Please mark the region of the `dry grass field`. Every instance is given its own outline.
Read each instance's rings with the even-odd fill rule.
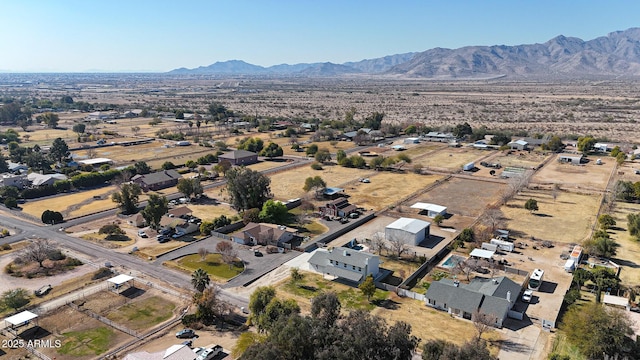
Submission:
[[[114,208],[116,205],[110,198],[111,194],[117,190],[116,186],[109,186],[101,188],[74,193],[65,194],[40,200],[31,200],[21,206],[24,212],[37,218],[40,218],[41,214],[46,210],[60,211],[65,218],[73,217]],[[94,199],[94,196],[101,198],[99,199]]]
[[[532,178],[532,182],[544,184],[558,184],[564,188],[578,188],[604,190],[606,187],[613,170],[616,165],[615,159],[611,158],[603,158],[603,165],[596,165],[596,160],[600,157],[592,156],[588,156],[589,162],[579,166],[557,162],[557,157],[550,160],[548,164],[538,171]]]
[[[634,286],[640,283],[640,242],[629,234],[627,226],[627,215],[632,213],[636,214],[640,213],[640,204],[617,202],[615,207],[615,211],[612,215],[616,221],[616,226],[609,230],[611,237],[617,241],[621,246],[618,248],[615,262],[622,266],[620,277],[624,284]]]
[[[595,222],[601,199],[601,195],[597,193],[593,194],[580,194],[563,191],[559,193],[555,202],[549,192],[533,190],[526,190],[512,200],[505,206],[500,207],[507,225],[515,237],[526,238],[534,237],[538,239],[562,243],[580,243],[590,236],[592,227]],[[539,210],[532,214],[524,208],[524,203],[530,198],[537,200]]]
[[[515,151],[510,153],[507,151],[499,152],[494,156],[490,157],[485,161],[492,163],[498,163],[502,165],[502,167],[517,167],[530,169],[538,166],[544,162],[549,156],[556,156],[553,154],[546,154],[541,152]]]
[[[188,204],[188,208],[193,211],[192,215],[197,217],[205,221],[210,221],[224,214],[227,217],[232,217],[238,214],[236,210],[232,209],[228,204],[220,203],[214,205],[208,205]]]
[[[461,170],[464,165],[470,162],[479,161],[490,154],[488,151],[466,148],[452,148],[446,147],[437,149],[437,151],[426,152],[421,156],[417,157],[415,161],[411,164],[418,164],[428,168],[439,169],[450,171],[454,171]],[[429,146],[425,149],[428,150]]]

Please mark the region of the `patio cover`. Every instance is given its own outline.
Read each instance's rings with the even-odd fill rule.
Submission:
[[[440,213],[446,210],[447,208],[443,206],[434,204],[428,203],[417,202],[411,206],[411,208],[423,210],[432,211],[438,213]]]
[[[21,325],[33,319],[38,317],[39,316],[29,311],[24,311],[5,319],[5,322],[7,322],[14,326],[15,326]]]
[[[470,254],[471,257],[475,257],[487,259],[491,259],[492,257],[495,253],[495,251],[484,250],[480,249],[474,249]]]
[[[107,281],[112,283],[116,285],[120,285],[125,283],[133,279],[133,277],[125,274],[121,274],[114,277],[107,280]]]

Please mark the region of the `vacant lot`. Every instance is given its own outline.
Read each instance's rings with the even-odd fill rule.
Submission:
[[[547,165],[545,166],[533,176],[532,182],[547,184],[558,184],[562,187],[573,188],[581,188],[599,190],[604,190],[606,187],[612,172],[616,164],[615,159],[610,157],[602,159],[603,165],[595,165],[597,156],[589,156],[590,162],[586,164],[579,165],[574,165],[557,162],[557,155],[555,159],[551,159]]]
[[[438,204],[447,207],[447,213],[473,217],[479,217],[484,211],[487,206],[492,204],[499,199],[506,186],[502,183],[479,180],[474,180],[454,177],[446,180],[430,191],[408,202],[403,205],[410,206],[416,202],[422,202]]]
[[[502,151],[497,154],[487,159],[486,161],[492,163],[497,163],[503,167],[515,167],[531,169],[540,165],[546,160],[548,156],[554,156],[556,155],[532,151]],[[480,163],[475,166],[481,167]]]
[[[133,339],[133,337],[112,328],[82,313],[65,306],[60,308],[54,312],[39,318],[39,324],[41,328],[51,333],[47,338],[62,340],[62,348],[40,348],[39,350],[52,358],[61,359],[75,359],[73,360],[95,359],[109,350]]]
[[[549,240],[562,243],[580,243],[589,237],[600,205],[601,194],[579,194],[563,191],[559,193],[555,202],[549,192],[533,190],[526,190],[512,200],[505,206],[501,207],[508,228],[512,231],[514,236],[524,238],[536,237],[536,239]],[[530,198],[535,199],[538,204],[539,210],[532,214],[524,208],[524,203]]]
[[[314,170],[307,166],[300,167],[284,172],[280,172],[269,176],[271,179],[271,190],[275,198],[281,200],[285,200],[295,198],[302,198],[306,193],[303,189],[306,177],[319,176],[326,182],[328,187],[344,187],[349,183],[363,177],[369,177],[375,174],[375,171],[349,168],[336,165],[327,165],[321,170]]]
[[[204,259],[198,254],[191,254],[183,257],[175,261],[167,261],[166,264],[177,268],[187,272],[192,273],[198,269],[202,269],[212,276],[214,281],[226,281],[241,273],[244,269],[243,262],[237,261],[230,265],[223,262],[221,254],[208,254]]]
[[[224,203],[217,203],[215,204],[209,204],[205,205],[197,204],[188,204],[187,207],[193,211],[192,215],[197,217],[205,221],[210,221],[222,215],[224,215],[229,218],[237,215],[237,211],[231,208],[228,204]],[[213,189],[212,192],[216,192]],[[215,193],[218,195],[218,192]]]
[[[22,205],[23,211],[39,219],[42,213],[46,210],[60,211],[65,218],[77,216],[90,213],[114,208],[117,205],[110,199],[110,195],[117,190],[116,186],[110,186],[101,188],[74,193],[60,195],[40,200],[32,200]]]
[[[446,171],[456,171],[461,170],[464,165],[470,162],[479,161],[490,154],[489,152],[470,148],[457,148],[446,147],[442,148],[438,148],[438,150],[429,152],[424,155],[415,159],[412,164],[417,164],[427,168],[431,168],[435,170],[440,169]],[[428,145],[426,150],[430,149]]]
[[[164,298],[157,296],[151,296],[138,301],[128,303],[118,308],[111,311],[107,314],[107,318],[125,326],[126,328],[142,332],[145,332],[150,329],[171,318],[176,305]]]

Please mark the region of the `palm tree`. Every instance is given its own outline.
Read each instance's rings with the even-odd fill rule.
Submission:
[[[198,292],[202,293],[210,283],[210,278],[207,272],[200,268],[195,271],[192,275],[191,283]]]

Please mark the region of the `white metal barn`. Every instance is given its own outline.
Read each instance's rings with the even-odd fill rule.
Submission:
[[[399,240],[408,245],[417,245],[429,237],[430,229],[430,223],[422,220],[410,218],[400,218],[385,227],[385,239],[388,241]]]

